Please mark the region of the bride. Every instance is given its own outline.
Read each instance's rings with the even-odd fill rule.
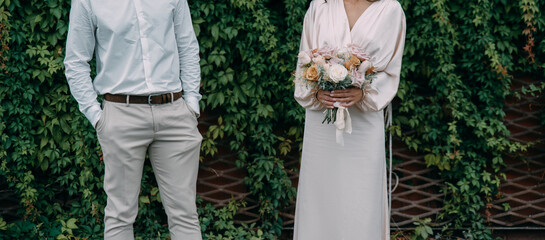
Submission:
[[[335,48],[345,47],[349,44],[356,44],[363,48],[370,57],[377,73],[371,85],[363,89],[351,88],[345,90],[323,91],[296,80],[294,95],[299,104],[306,109],[305,129],[295,217],[294,240],[348,240],[361,239],[370,240],[389,239],[389,224],[386,188],[385,143],[383,110],[395,96],[398,87],[405,37],[405,15],[399,3],[395,0],[313,0],[305,16],[301,41],[300,50],[304,51],[329,46]],[[337,102],[347,108],[352,121],[352,134],[344,134],[344,145],[337,144],[335,140],[336,127],[332,124],[322,124],[324,110],[332,107]]]

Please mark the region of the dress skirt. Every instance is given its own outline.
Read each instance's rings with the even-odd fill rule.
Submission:
[[[294,239],[299,240],[384,240],[389,238],[389,225],[387,207],[386,182],[385,141],[384,116],[383,111],[375,112],[363,112],[351,106],[349,110],[352,121],[352,134],[344,133],[344,146],[337,144],[335,136],[335,126],[331,124],[321,124],[324,116],[324,111],[306,110],[306,115],[303,148],[296,206]]]

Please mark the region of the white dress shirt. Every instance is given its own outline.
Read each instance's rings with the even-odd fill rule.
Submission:
[[[95,127],[102,111],[96,96],[105,94],[148,95],[183,91],[183,97],[192,110],[198,115],[199,111],[198,101],[202,98],[199,93],[200,83],[199,48],[193,28],[187,0],[72,0],[65,58],[66,75],[72,94],[79,104],[79,109]],[[93,56],[93,51],[96,55],[97,77],[91,80],[89,63]]]

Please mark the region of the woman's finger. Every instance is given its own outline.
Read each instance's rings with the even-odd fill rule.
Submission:
[[[354,100],[352,101],[351,101],[347,103],[343,103],[342,106],[347,107],[353,106],[356,102],[357,104],[357,102],[358,101]]]
[[[322,91],[318,92],[317,98],[319,102],[327,108],[334,108],[333,103],[334,105],[335,99],[329,96],[329,91]]]
[[[320,102],[324,97],[325,95],[323,90],[319,90],[316,95],[316,97]]]
[[[325,107],[330,109],[334,108],[334,102],[330,101],[323,101],[322,103]]]
[[[332,91],[330,95],[334,97],[342,97],[353,96],[357,96],[360,94],[361,90],[362,89],[345,89],[343,90],[338,90]]]
[[[346,93],[352,91],[349,89],[339,89],[331,91],[331,93]]]
[[[321,101],[323,100],[332,102],[336,101],[334,100],[336,99],[327,95],[323,95],[318,99]]]
[[[354,94],[349,92],[343,93],[345,92],[341,93],[335,92],[329,95],[335,98],[344,97],[349,97],[354,95]]]
[[[330,101],[337,102],[347,102],[351,101],[355,99],[354,97],[336,97],[334,98]]]
[[[336,90],[330,92],[328,91],[320,90],[318,93],[318,99],[324,107],[329,108],[329,109],[334,108],[334,103],[337,102],[341,103],[341,106],[348,107],[353,105],[359,101],[359,96],[358,96],[361,91],[360,89],[342,89]]]

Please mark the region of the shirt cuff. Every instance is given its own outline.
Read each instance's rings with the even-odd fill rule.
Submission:
[[[191,96],[185,96],[184,99],[189,108],[195,113],[196,117],[199,117],[200,115],[199,103],[199,99],[195,97]]]
[[[100,106],[100,104],[96,105],[94,105],[89,108],[86,112],[85,115],[87,118],[91,123],[94,129],[96,126],[96,125],[100,118],[102,114],[102,110]]]

